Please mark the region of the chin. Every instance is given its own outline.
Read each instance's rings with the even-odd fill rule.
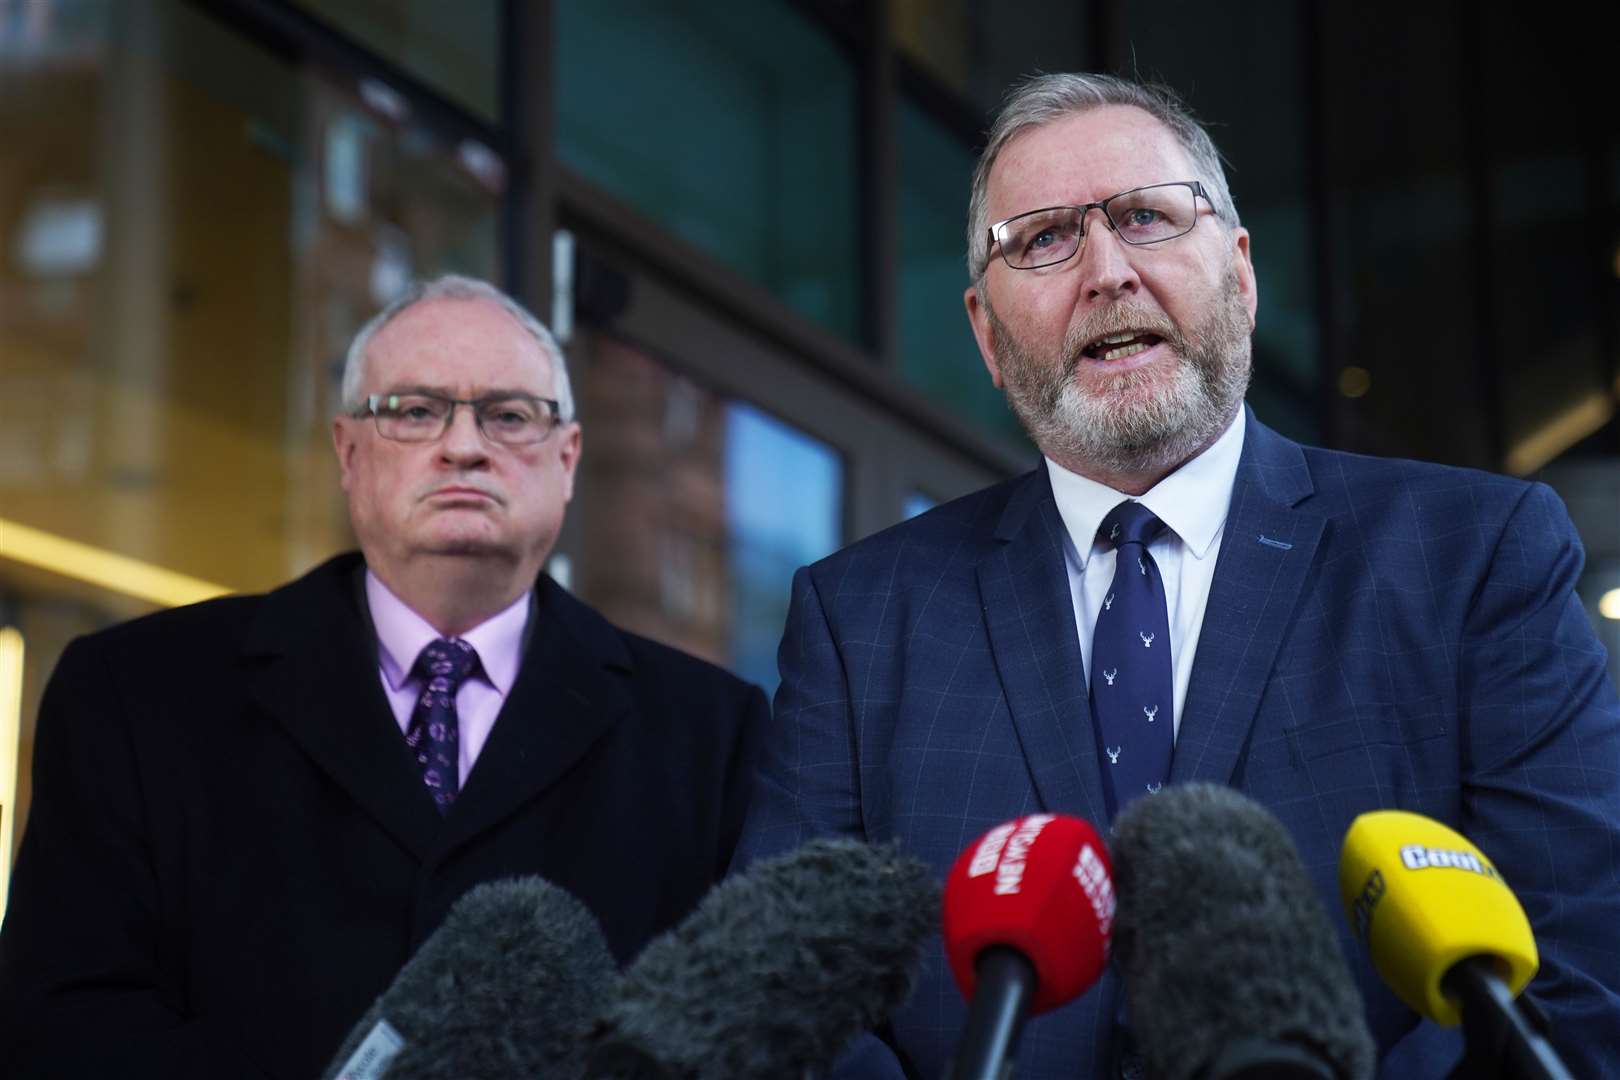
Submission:
[[[485,557],[511,551],[511,545],[493,534],[487,529],[463,528],[446,528],[435,530],[423,539],[417,548],[425,553],[438,556],[455,557]]]

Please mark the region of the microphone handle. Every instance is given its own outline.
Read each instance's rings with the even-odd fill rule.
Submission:
[[[1501,1077],[1511,1080],[1574,1080],[1571,1074],[1543,1035],[1529,1025],[1490,957],[1481,954],[1458,962],[1442,979],[1442,990],[1460,1001],[1466,1048],[1465,1057],[1452,1076]]]
[[[1004,1080],[1011,1075],[1012,1062],[1024,1022],[1038,983],[1032,963],[1018,950],[1004,946],[991,946],[982,951],[975,962],[975,989],[958,1051],[946,1080]]]

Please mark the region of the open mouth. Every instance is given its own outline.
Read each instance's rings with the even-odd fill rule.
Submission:
[[[1086,345],[1081,351],[1084,356],[1091,360],[1110,361],[1127,358],[1149,349],[1163,340],[1159,335],[1141,331],[1127,331],[1099,338]]]

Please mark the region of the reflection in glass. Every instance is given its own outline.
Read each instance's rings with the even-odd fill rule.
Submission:
[[[488,277],[496,271],[499,174],[470,168],[454,142],[368,102],[359,89],[255,43],[195,5],[172,0],[0,3],[0,127],[8,136],[0,161],[0,230],[0,499],[0,531],[0,613],[27,637],[21,757],[29,760],[38,690],[69,638],[161,603],[146,576],[253,590],[274,586],[352,544],[328,433],[343,352],[355,329],[415,275],[453,269]],[[24,534],[51,551],[77,553],[47,573],[18,550]],[[28,806],[27,771],[19,779],[18,810]]]
[[[832,552],[839,545],[841,530],[842,464],[830,447],[742,402],[727,405],[726,498],[732,562],[731,662],[734,670],[773,693],[778,681],[776,649],[785,621],[793,571]]]
[[[784,2],[706,6],[635,0],[612,4],[559,0],[554,7],[558,156],[569,166],[675,234],[760,284],[800,313],[851,339],[858,334],[860,266],[857,236],[857,104],[854,64],[813,22]]]
[[[934,508],[940,501],[925,492],[913,490],[905,495],[902,506],[902,519],[908,520]]]
[[[992,385],[972,334],[961,297],[969,282],[965,259],[966,216],[974,157],[969,149],[915,105],[902,100],[898,114],[899,212],[898,331],[901,373],[908,382],[947,409],[997,435],[1022,444],[1025,438],[999,391]]]
[[[1053,3],[1046,0],[894,0],[890,0],[890,23],[896,44],[908,59],[971,103],[987,119],[1012,81],[1034,72],[1075,71],[1095,68],[1095,57],[1091,48],[1092,0]],[[1167,19],[1175,27],[1184,28],[1186,19]]]
[[[836,450],[746,403],[714,394],[675,373],[665,362],[635,344],[598,334],[577,338],[572,372],[579,398],[586,447],[562,545],[579,594],[621,626],[718,662],[773,691],[777,681],[775,652],[785,621],[793,570],[830,552],[843,540],[843,464]]]
[[[453,4],[438,0],[294,0],[299,5],[490,122],[498,121],[502,0],[458,0]]]

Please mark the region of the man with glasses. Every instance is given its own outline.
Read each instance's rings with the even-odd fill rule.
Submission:
[[[594,912],[620,961],[686,914],[728,864],[743,817],[751,739],[764,722],[764,695],[716,667],[617,629],[542,573],[571,497],[582,445],[563,355],[546,329],[510,298],[484,283],[451,276],[415,289],[370,321],[351,346],[332,434],[358,547],[264,597],[234,597],[156,615],[76,641],[65,653],[41,704],[32,815],[20,852],[0,949],[0,1072],[7,1076],[316,1077],[348,1031],[462,894],[480,882],[536,873],[576,895]]]
[[[974,178],[969,213],[967,314],[987,369],[1045,458],[1034,472],[947,504],[799,571],[781,649],[782,682],[739,857],[743,861],[828,833],[897,842],[944,873],[971,840],[1004,820],[1037,812],[1073,813],[1105,827],[1125,805],[1180,781],[1228,783],[1267,806],[1289,829],[1329,911],[1339,911],[1337,867],[1345,831],[1361,811],[1401,807],[1448,823],[1480,844],[1525,904],[1540,947],[1541,973],[1526,992],[1552,1016],[1553,1041],[1577,1076],[1616,1075],[1620,1056],[1620,706],[1589,622],[1573,592],[1583,555],[1564,508],[1547,488],[1482,473],[1305,448],[1268,429],[1244,405],[1259,286],[1214,143],[1169,92],[1106,76],[1047,75],[1016,87],[992,127]],[[1128,1075],[1140,1066],[1113,973],[1077,1001],[1025,1028],[1017,1073],[1023,1079]],[[937,951],[910,1003],[846,1061],[842,1076],[942,1076],[966,1012]],[[1387,1077],[1442,1077],[1459,1055],[1457,1034],[1423,1022],[1389,993],[1341,924]]]

